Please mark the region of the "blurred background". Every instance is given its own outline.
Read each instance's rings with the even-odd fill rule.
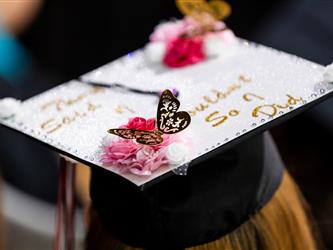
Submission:
[[[94,3],[90,1],[43,0],[0,0],[0,97],[10,96],[24,99],[78,76],[145,45],[155,25],[172,17],[181,17],[173,0],[145,1],[109,1]],[[3,181],[0,188],[5,225],[0,231],[5,231],[7,236],[5,243],[4,249],[21,249],[28,245],[35,249],[49,248],[52,238],[54,205],[56,200],[57,170],[57,156],[52,152],[28,139],[0,127],[0,136],[2,143],[0,147],[0,167]],[[285,51],[324,65],[333,62],[333,0],[254,0],[250,1],[228,0],[234,13],[225,21],[237,36]],[[271,131],[277,143],[287,167],[300,186],[311,207],[327,248],[333,248],[333,198],[331,144],[333,132],[333,100],[329,100],[324,103]]]

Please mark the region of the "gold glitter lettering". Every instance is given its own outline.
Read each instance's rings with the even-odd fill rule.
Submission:
[[[115,109],[115,112],[121,114],[125,112],[125,110],[126,110],[131,113],[135,113],[136,112],[127,106],[125,105],[117,105]]]
[[[88,103],[88,111],[92,112],[96,110],[97,108],[101,107],[101,105],[97,105],[90,103]]]
[[[216,111],[212,113],[207,116],[206,115],[205,121],[210,123],[211,122],[218,120],[218,122],[213,124],[212,123],[212,127],[214,127],[218,126],[223,123],[228,119],[228,117],[224,115],[219,115],[219,113],[220,112]]]
[[[62,125],[60,124],[55,123],[54,119],[50,119],[45,122],[41,124],[41,128],[47,131],[45,132],[49,134],[54,132],[60,128],[61,128]]]
[[[219,111],[216,111],[211,113],[205,117],[205,121],[209,123],[214,121],[218,121],[216,123],[212,124],[212,127],[215,127],[220,125],[225,122],[228,118],[228,116],[226,115],[221,115]],[[237,109],[233,109],[228,112],[228,114],[231,118],[232,117],[238,116],[240,111],[236,110]]]
[[[208,96],[204,96],[203,98],[206,102],[207,100],[207,103],[214,104],[218,102],[219,100],[216,96],[216,98],[217,99],[213,100],[209,97]]]
[[[58,130],[63,127],[71,124],[77,120],[77,119],[82,118],[93,112],[97,109],[101,107],[101,105],[97,105],[92,103],[87,103],[86,109],[85,112],[81,112],[75,111],[71,115],[67,115],[62,117],[58,119],[52,118],[48,120],[40,125],[41,129],[45,130],[48,134],[52,133]]]
[[[247,83],[251,82],[251,79],[244,76],[245,75],[241,75],[237,78],[239,82],[230,84],[227,88],[225,92],[221,91],[222,90],[213,89],[211,90],[212,94],[212,96],[205,95],[202,98],[204,102],[201,102],[195,106],[192,110],[187,111],[191,116],[195,116],[198,112],[202,112],[209,108],[210,106],[214,104],[218,104],[221,100],[225,99],[234,92],[242,88],[242,83]]]
[[[299,102],[302,102],[303,104],[304,101],[302,97],[301,97],[298,99],[295,98],[290,95],[286,95],[289,97],[288,102],[289,105],[295,105]]]
[[[240,75],[239,78],[240,81],[247,82],[245,83],[251,82],[251,79],[250,78],[246,78],[244,75]]]
[[[230,110],[228,114],[230,115],[228,116],[236,116],[240,113],[239,112],[238,110]]]
[[[266,115],[266,116],[271,117],[275,116],[277,112],[277,108],[276,105],[272,104],[273,105],[262,105],[257,107],[253,110],[252,115],[254,117],[258,117],[260,113],[261,114]]]
[[[200,112],[203,111],[209,107],[209,105],[200,103],[195,109],[197,109],[195,110]]]
[[[243,95],[243,99],[248,102],[252,101],[253,99],[252,97],[256,98],[260,100],[264,100],[264,98],[255,94],[251,93],[247,93]]]
[[[304,101],[305,100],[301,97],[297,99],[292,96],[288,94],[287,95],[288,99],[286,104],[269,104],[257,106],[253,111],[252,114],[253,117],[257,117],[261,114],[270,117],[274,117],[277,113],[279,109],[286,109],[301,102],[302,104]]]
[[[88,96],[97,94],[105,91],[105,89],[103,88],[98,87],[94,87],[89,90],[89,91],[82,93],[75,97],[71,99],[66,99],[60,98],[50,101],[45,104],[44,103],[41,107],[41,110],[44,111],[53,106],[54,106],[56,110],[60,112],[61,111],[66,107],[72,106],[80,102],[88,97]]]

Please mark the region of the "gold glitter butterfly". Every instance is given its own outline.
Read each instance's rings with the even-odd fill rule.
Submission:
[[[230,16],[231,12],[231,6],[226,2],[222,0],[211,0],[207,2],[206,0],[176,0],[176,4],[179,10],[183,15],[187,16],[191,16],[199,21],[203,19],[207,18],[207,15],[210,16],[216,20],[223,20]]]
[[[138,143],[146,145],[155,145],[159,144],[163,142],[162,134],[174,134],[179,132],[183,130],[188,127],[191,121],[191,118],[188,112],[182,111],[178,111],[180,106],[180,102],[175,98],[170,90],[165,90],[162,94],[159,101],[157,112],[157,130],[150,131],[121,128],[117,129],[109,129],[108,132],[115,135],[119,136],[125,139],[135,139]]]

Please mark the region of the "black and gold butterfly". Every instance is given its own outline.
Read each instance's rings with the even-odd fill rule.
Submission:
[[[190,125],[191,118],[188,112],[182,111],[177,112],[180,106],[180,102],[175,98],[170,90],[165,90],[162,94],[159,101],[157,112],[157,130],[150,131],[130,129],[109,129],[108,132],[126,139],[135,139],[138,143],[146,145],[155,145],[159,144],[163,142],[162,134],[174,134],[179,132],[183,130]]]

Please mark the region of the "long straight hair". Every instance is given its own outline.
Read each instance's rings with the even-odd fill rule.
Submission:
[[[223,249],[242,250],[258,250],[263,249],[267,250],[288,249],[309,249],[313,250],[318,249],[318,237],[314,230],[308,207],[299,189],[286,170],[281,185],[269,203],[248,221],[232,232],[215,241],[186,249],[191,250],[219,250]],[[108,250],[138,250],[140,249],[127,246],[113,238],[106,230],[95,211],[92,208],[90,214],[90,224],[86,240],[85,250],[93,249]]]

